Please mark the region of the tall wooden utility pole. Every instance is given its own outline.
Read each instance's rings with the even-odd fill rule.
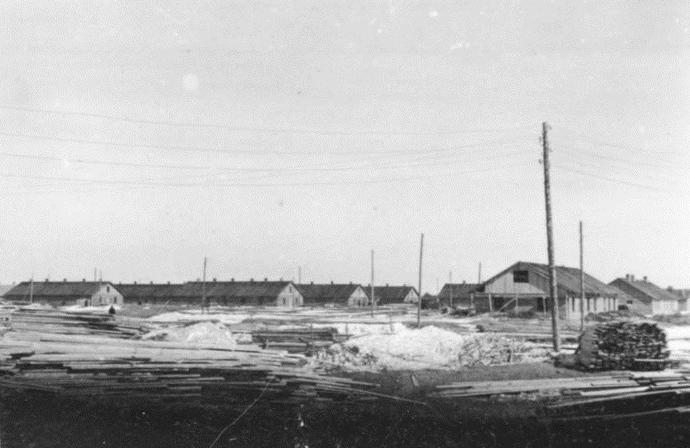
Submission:
[[[34,275],[32,272],[32,275],[30,283],[30,303],[33,303],[34,285]]]
[[[301,266],[298,266],[298,284],[301,284],[302,282],[302,271]]]
[[[478,271],[478,283],[481,284],[482,282],[482,264],[483,263],[479,262]]]
[[[449,274],[449,304],[451,309],[453,309],[453,292],[452,275],[452,271],[450,271]]]
[[[207,306],[206,289],[206,281],[207,261],[207,257],[204,257],[203,266],[202,288],[202,301],[201,305],[202,309],[202,315],[206,310]]]
[[[421,319],[422,297],[422,267],[423,251],[424,235],[422,232],[421,236],[420,249],[419,272],[418,294],[419,296],[418,300],[417,321],[417,328],[421,328]]]
[[[545,197],[546,219],[547,242],[549,277],[549,292],[552,311],[551,315],[552,319],[553,347],[555,351],[560,351],[559,323],[558,318],[558,304],[556,274],[554,257],[553,234],[553,228],[551,206],[550,177],[549,149],[548,133],[549,127],[547,123],[543,121],[542,133],[544,180]]]
[[[585,308],[584,304],[586,299],[584,284],[584,267],[583,244],[583,224],[581,220],[579,224],[580,248],[580,288],[581,292],[580,305],[580,312],[581,316],[580,321],[580,331],[584,331],[585,314],[584,313]]]
[[[371,302],[371,314],[373,317],[374,313],[375,307],[374,284],[374,250],[371,250],[371,284],[370,288]]]

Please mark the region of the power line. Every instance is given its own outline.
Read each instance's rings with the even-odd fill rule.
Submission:
[[[605,166],[587,161],[575,160],[564,160],[561,162],[572,164],[578,167],[583,168],[608,169],[617,169],[617,167],[613,167]],[[639,173],[632,173],[629,175],[639,178],[643,178],[648,179],[652,181],[659,182],[676,183],[676,181],[668,176],[661,177],[656,177],[645,174]],[[627,173],[621,172],[622,175]]]
[[[333,135],[449,135],[456,134],[501,132],[530,127],[526,124],[507,128],[483,129],[446,130],[424,131],[386,131],[380,130],[358,131],[341,131],[298,128],[273,128],[249,126],[238,126],[210,123],[175,122],[171,121],[134,118],[104,114],[50,109],[41,109],[7,105],[0,105],[0,109],[32,113],[53,114],[68,116],[76,116],[140,124],[180,127],[187,127],[221,129],[238,132],[263,133],[298,134]]]
[[[321,172],[348,171],[355,171],[372,168],[371,162],[365,165],[353,166],[338,166],[334,167],[327,165],[272,168],[244,167],[223,167],[207,165],[203,166],[199,165],[185,165],[157,164],[126,162],[109,161],[90,159],[71,159],[52,156],[45,156],[24,154],[5,152],[0,152],[0,156],[29,160],[38,160],[54,162],[66,162],[79,164],[113,166],[118,166],[134,168],[143,168],[189,170],[197,171],[208,170],[239,172]],[[440,159],[452,158],[470,154],[445,154],[420,160],[415,164],[394,165],[394,167],[407,167],[424,166],[424,162]],[[513,155],[526,154],[526,151],[516,151],[487,156],[483,156],[481,160],[494,159]]]
[[[482,169],[455,171],[451,173],[441,173],[431,178],[428,176],[412,176],[404,178],[376,179],[334,182],[332,181],[316,182],[264,183],[248,182],[242,183],[186,183],[164,182],[146,182],[106,179],[76,179],[53,176],[44,176],[22,175],[7,173],[0,173],[0,177],[21,179],[67,181],[70,182],[78,181],[83,183],[77,186],[88,186],[96,184],[115,185],[123,185],[141,187],[212,187],[216,188],[229,187],[275,187],[298,186],[322,186],[355,185],[407,182],[407,181],[430,180],[437,177],[455,176],[461,174],[470,174],[486,172],[516,167],[531,164],[531,162],[522,162],[524,163],[513,164],[502,166],[494,166]]]
[[[299,156],[306,155],[326,155],[349,156],[374,155],[401,155],[404,151],[393,151],[389,150],[377,151],[371,151],[349,152],[326,150],[314,151],[272,151],[258,152],[254,150],[245,150],[173,145],[168,145],[137,143],[132,143],[65,137],[46,136],[33,134],[13,133],[4,131],[0,131],[1,136],[38,140],[97,145],[104,146],[180,151],[185,152],[205,152],[227,154],[244,154],[256,156],[293,155]],[[475,143],[443,148],[430,149],[426,152],[438,152],[469,148],[475,148],[511,144],[522,141],[523,140],[512,139],[485,143]]]
[[[568,145],[561,145],[563,144],[557,146],[568,148],[580,154],[586,154],[593,157],[601,159],[629,165],[645,166],[655,168],[661,169],[674,168],[670,165],[660,165],[646,162],[642,161],[636,161],[629,159],[624,159],[600,154],[583,149],[580,147],[576,147]]]
[[[589,136],[564,128],[561,128],[580,138],[578,139],[558,139],[560,140],[578,144],[583,143],[591,145],[595,145],[612,148],[621,149],[628,151],[634,151],[638,153],[648,153],[653,152],[653,154],[682,155],[688,155],[684,152],[674,151],[666,151],[668,150],[661,151],[657,150],[652,147],[638,147],[604,141],[605,140],[594,139]]]
[[[680,192],[676,190],[662,189],[646,185],[629,182],[608,177],[604,176],[600,176],[595,174],[580,170],[572,168],[565,167],[560,165],[552,165],[552,166],[561,170],[582,175],[595,178],[606,181],[611,182],[618,183],[624,185],[661,192]]]

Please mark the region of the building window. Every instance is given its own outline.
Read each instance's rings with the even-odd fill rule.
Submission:
[[[516,283],[529,283],[529,272],[526,270],[516,270],[514,271],[513,272],[513,282]]]
[[[110,286],[107,286],[107,292],[110,293]]]
[[[633,304],[633,300],[627,300],[627,304]]]

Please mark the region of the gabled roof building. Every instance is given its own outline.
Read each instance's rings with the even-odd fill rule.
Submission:
[[[482,284],[476,283],[448,283],[444,285],[438,295],[440,307],[463,308],[469,308],[472,295],[479,292],[483,291]]]
[[[619,278],[609,283],[624,292],[628,296],[625,304],[631,311],[646,315],[671,314],[681,311],[682,306],[686,300],[682,296],[662,288],[648,281],[646,276],[642,280],[636,279],[634,275],[626,275],[626,278]]]
[[[378,305],[399,304],[406,303],[417,303],[419,299],[419,294],[414,287],[405,285],[399,286],[391,286],[387,284],[384,286],[374,286],[375,303]],[[370,285],[363,288],[369,297],[371,294],[371,286]]]
[[[332,282],[329,284],[314,284],[313,282],[308,284],[298,284],[296,285],[303,297],[304,306],[337,306],[358,307],[365,306],[370,303],[369,298],[361,285],[351,283],[347,284],[336,284]]]
[[[548,301],[549,295],[549,270],[547,265],[527,262],[517,262],[483,283],[481,293],[475,293],[477,311],[525,311],[530,310],[546,312],[551,309]],[[555,266],[559,310],[563,316],[572,316],[580,312],[580,269],[562,266]],[[618,310],[619,301],[624,295],[621,291],[585,273],[584,278],[585,301],[582,305],[586,313]]]
[[[70,305],[96,306],[114,304],[122,304],[124,299],[122,295],[110,282],[100,281],[85,281],[77,282],[64,280],[61,282],[52,281],[34,282],[27,281],[19,283],[4,295],[4,299],[9,301],[24,302],[32,301],[38,303],[50,304],[55,306]]]

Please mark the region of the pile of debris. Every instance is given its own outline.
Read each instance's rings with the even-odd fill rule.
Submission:
[[[490,335],[479,335],[469,338],[462,344],[458,358],[459,365],[463,367],[485,366],[536,361],[538,362],[546,359],[548,355],[548,350],[536,347],[534,344],[522,342],[514,339],[497,335]]]
[[[394,333],[386,334],[374,334],[352,338],[341,345],[335,345],[327,350],[316,354],[316,359],[329,363],[337,363],[345,369],[360,370],[395,370],[454,369],[477,366],[497,365],[510,363],[541,362],[548,358],[548,351],[534,344],[495,334],[462,334],[432,326],[427,326],[419,329],[404,328]]]
[[[669,352],[667,348],[666,336],[663,330],[653,323],[622,321],[611,321],[587,328],[580,338],[578,348],[575,354],[576,362],[586,369],[595,371],[610,370],[656,370],[666,368]]]

